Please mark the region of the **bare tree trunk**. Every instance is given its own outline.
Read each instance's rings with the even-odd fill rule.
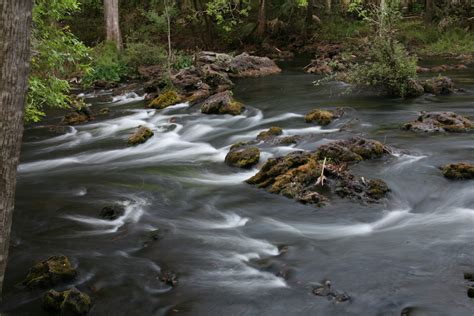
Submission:
[[[425,3],[425,22],[427,23],[431,23],[433,19],[433,15],[434,5],[433,0],[426,0]]]
[[[332,9],[332,0],[326,0],[325,3],[325,14],[327,15],[331,15]]]
[[[168,50],[168,74],[170,81],[171,79],[171,73],[172,55],[171,36],[171,23],[170,10],[170,6],[169,1],[165,0],[165,14],[167,22],[167,30]]]
[[[119,23],[119,5],[118,0],[104,0],[104,9],[106,25],[106,40],[109,41],[114,42],[119,50],[123,49],[122,48],[122,40]]]
[[[14,198],[16,182],[16,175],[19,158],[23,127],[23,119],[27,88],[30,53],[30,31],[32,4],[32,0],[0,0],[0,64],[1,68],[0,77],[0,296],[2,289],[5,270],[8,256],[10,233],[14,203]]]
[[[258,31],[258,36],[262,38],[265,34],[266,30],[266,9],[265,0],[260,0],[259,3],[258,23],[258,28],[257,33]]]

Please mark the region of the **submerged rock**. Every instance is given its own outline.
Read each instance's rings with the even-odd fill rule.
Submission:
[[[135,133],[131,135],[128,139],[128,144],[131,145],[136,145],[144,143],[150,138],[154,135],[154,134],[150,128],[139,126]]]
[[[448,164],[442,167],[441,168],[443,174],[446,178],[454,180],[469,180],[474,179],[474,165],[467,163],[457,163],[455,164]]]
[[[471,130],[474,126],[472,122],[467,118],[453,112],[422,112],[416,121],[410,122],[402,126],[403,129],[415,131],[420,132],[467,132]]]
[[[104,219],[109,220],[114,220],[124,215],[125,211],[124,207],[121,205],[114,205],[112,206],[106,206],[100,211],[99,216]]]
[[[48,291],[43,297],[43,307],[47,310],[59,312],[63,315],[84,315],[88,313],[91,307],[91,300],[89,296],[75,288],[73,288],[68,290],[60,292],[53,290]]]
[[[319,296],[325,297],[329,300],[333,300],[337,302],[345,302],[351,300],[350,296],[345,293],[341,293],[331,288],[331,282],[327,279],[322,285],[314,287],[312,291],[314,295]]]
[[[61,255],[57,256],[53,256],[44,261],[38,263],[33,267],[30,270],[26,278],[23,282],[23,285],[29,288],[44,288],[73,280],[77,275],[77,271],[75,270],[66,256]]]
[[[342,116],[343,114],[343,110],[339,108],[340,109],[338,109],[334,111],[317,109],[313,110],[305,115],[305,121],[308,123],[316,122],[317,123],[324,126],[330,124],[333,120]]]
[[[262,141],[268,144],[275,145],[282,145],[284,146],[298,143],[301,139],[301,136],[295,135],[289,136],[285,136],[281,137],[282,133],[283,135],[283,130],[279,127],[272,127],[267,130],[263,131],[258,134],[256,139],[259,141]]]
[[[172,271],[165,271],[160,274],[159,279],[164,283],[168,285],[173,287],[177,285],[178,281],[177,275]]]
[[[431,79],[430,79],[423,82],[424,91],[427,93],[431,93],[437,95],[443,95],[450,94],[454,92],[454,84],[450,78],[446,77],[436,77]]]
[[[156,109],[163,109],[181,102],[183,100],[182,99],[175,90],[169,90],[164,92],[157,97],[152,100],[148,105],[148,107]]]
[[[229,91],[224,91],[226,92],[221,92],[214,95],[210,97],[203,102],[201,106],[201,112],[205,114],[224,114],[237,115],[241,114],[243,108],[241,104],[233,99]]]
[[[232,146],[229,152],[225,158],[225,163],[230,166],[242,168],[250,168],[258,163],[260,158],[260,150],[254,146],[248,147],[237,144]]]
[[[257,174],[245,181],[260,188],[265,188],[268,192],[282,195],[296,200],[303,203],[313,204],[320,206],[330,200],[327,194],[332,192],[344,198],[357,199],[365,203],[372,203],[384,198],[389,191],[388,186],[381,180],[367,180],[362,177],[356,177],[347,170],[346,162],[355,162],[365,159],[372,159],[382,156],[384,148],[383,144],[378,145],[375,141],[360,139],[353,139],[346,141],[338,141],[324,146],[314,152],[305,152],[299,151],[293,152],[283,157],[269,159]],[[342,161],[338,155],[339,151],[328,151],[328,148],[336,148],[343,151]],[[350,150],[360,150],[358,154]],[[329,158],[326,163],[322,161]],[[348,148],[343,147],[344,143]],[[337,143],[337,147],[332,146]]]

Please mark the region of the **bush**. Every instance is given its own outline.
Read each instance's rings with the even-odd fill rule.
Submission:
[[[90,86],[99,81],[104,81],[110,83],[114,83],[119,82],[128,75],[129,71],[114,43],[107,42],[97,46],[94,50],[93,55],[93,61],[91,70],[85,75],[82,82],[86,86]]]
[[[348,77],[349,81],[359,87],[366,87],[378,89],[390,96],[405,97],[410,90],[412,84],[416,79],[416,57],[410,57],[403,45],[397,42],[392,42],[383,38],[379,38],[370,49],[368,59],[365,63],[354,66],[349,72]]]
[[[128,43],[126,48],[124,52],[123,61],[127,65],[131,68],[136,70],[140,66],[159,65],[163,64],[164,66],[167,62],[167,53],[165,49],[161,46],[154,45],[147,42],[142,42],[138,43]]]

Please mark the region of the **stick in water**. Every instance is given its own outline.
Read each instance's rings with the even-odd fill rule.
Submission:
[[[324,173],[326,161],[327,158],[325,156],[323,163],[321,174],[316,183],[316,185],[321,184],[321,186],[324,186],[324,181],[326,180],[326,176],[325,178]]]

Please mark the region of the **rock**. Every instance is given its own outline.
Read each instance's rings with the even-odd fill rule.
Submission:
[[[213,92],[222,92],[233,88],[234,84],[229,78],[228,74],[225,72],[220,72],[215,70],[209,65],[203,65],[201,69],[202,75],[202,80],[208,85],[209,85]]]
[[[66,256],[60,255],[58,256],[53,256],[44,261],[38,263],[33,267],[30,270],[26,278],[22,284],[29,288],[43,288],[56,285],[65,282],[71,281],[76,277],[77,273]]]
[[[131,135],[128,139],[128,144],[131,145],[136,145],[144,143],[150,138],[154,135],[154,134],[151,129],[147,127],[139,126],[135,133]]]
[[[450,78],[446,77],[436,77],[425,81],[423,84],[424,89],[426,93],[431,93],[437,95],[443,95],[450,94],[454,92],[454,84]]]
[[[91,307],[91,300],[89,296],[75,288],[73,288],[68,290],[60,292],[53,290],[48,291],[43,297],[43,307],[47,310],[61,312],[61,315],[84,315],[88,313]]]
[[[467,292],[467,296],[470,298],[474,298],[474,288],[468,288]]]
[[[174,272],[170,271],[165,271],[160,274],[159,279],[164,283],[168,285],[173,287],[177,285],[178,281],[177,275]]]
[[[224,91],[226,92],[221,92],[214,95],[208,98],[202,103],[201,108],[201,112],[205,114],[224,114],[237,115],[241,114],[242,110],[242,105],[238,102],[233,99],[229,91]]]
[[[237,144],[237,145],[232,146],[229,152],[225,158],[225,163],[230,166],[242,168],[250,168],[258,163],[260,158],[260,150],[256,146],[247,147],[241,146]]]
[[[464,279],[468,281],[474,282],[474,273],[465,272],[464,275]]]
[[[409,79],[407,83],[407,90],[405,93],[405,97],[411,98],[414,97],[418,97],[424,94],[424,89],[423,85],[419,82],[415,80],[411,79]]]
[[[114,220],[124,215],[125,211],[124,207],[121,205],[114,205],[112,206],[106,206],[100,211],[99,216],[104,219],[109,220]]]
[[[326,158],[336,162],[356,162],[378,158],[382,157],[385,154],[390,152],[390,150],[380,142],[373,140],[369,140],[357,137],[346,140],[334,141],[318,148],[316,155],[319,160]]]
[[[87,115],[83,113],[74,111],[75,112],[73,112],[66,114],[62,120],[61,124],[68,125],[75,125],[85,123],[87,122],[92,118]]]
[[[182,101],[182,99],[175,90],[169,90],[164,92],[150,102],[148,105],[149,108],[159,109],[163,109],[170,106],[174,105]]]
[[[333,300],[337,302],[345,302],[351,300],[350,296],[345,293],[341,293],[331,288],[331,282],[327,279],[322,285],[314,287],[312,291],[314,295],[319,296],[325,297],[329,300]]]
[[[260,77],[273,74],[280,73],[281,69],[270,59],[266,57],[262,57],[252,56],[246,53],[243,53],[237,56],[233,57],[227,54],[223,54],[211,52],[200,52],[196,57],[196,61],[197,67],[201,67],[204,65],[211,65],[212,69],[219,72],[225,72],[231,77],[239,78]]]
[[[455,164],[448,164],[442,167],[441,168],[443,174],[446,178],[454,180],[469,180],[474,179],[474,165],[467,163],[457,163]]]
[[[138,73],[142,78],[147,79],[152,79],[161,78],[164,72],[163,66],[161,65],[151,65],[147,66],[139,66],[137,70],[138,70]]]
[[[110,113],[110,109],[106,107],[107,108],[104,108],[100,109],[99,113],[102,115],[106,115]]]
[[[324,172],[322,158],[331,158],[324,155],[325,151],[319,149],[314,152],[305,152],[299,151],[293,152],[283,157],[269,159],[263,166],[260,171],[246,182],[261,188],[265,188],[268,192],[282,195],[296,200],[303,203],[313,204],[317,206],[323,205],[330,200],[325,194],[332,192],[344,198],[357,199],[365,203],[372,203],[384,198],[389,191],[388,186],[381,180],[366,180],[361,177],[357,177],[348,172],[345,162],[350,161],[359,161],[365,159],[370,159],[378,157],[378,149],[374,141],[364,140],[359,139],[358,142],[350,141],[338,141],[340,147],[345,144],[356,149],[362,148],[368,151],[361,153],[365,156],[354,153],[349,148],[344,148],[344,153],[351,152],[351,160],[330,159],[324,166]],[[324,174],[325,182],[321,185],[320,176]]]
[[[467,118],[463,116],[457,114],[453,112],[422,112],[416,121],[410,122],[402,126],[403,129],[415,131],[420,132],[467,132],[471,130],[474,126],[472,122]]]
[[[343,114],[343,109],[339,108],[334,111],[317,109],[311,111],[305,115],[305,121],[308,123],[316,122],[317,123],[324,126],[329,124],[336,118],[340,118]]]
[[[279,136],[283,134],[283,132],[282,128],[278,127],[272,127],[268,129],[268,130],[260,132],[257,137],[257,140],[265,141],[265,140]]]

